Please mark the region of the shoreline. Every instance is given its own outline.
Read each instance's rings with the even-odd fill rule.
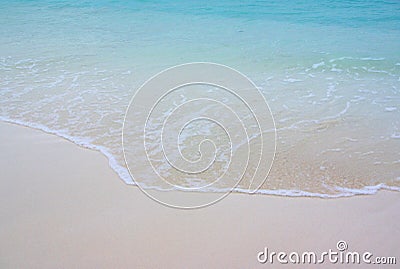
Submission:
[[[48,135],[52,135],[69,142],[84,149],[92,150],[101,154],[107,158],[109,167],[118,175],[119,179],[127,185],[136,186],[134,183],[128,183],[123,179],[127,177],[130,178],[127,169],[120,166],[112,155],[104,147],[93,145],[89,142],[84,141],[66,134],[62,134],[43,125],[39,124],[32,124],[22,121],[9,119],[4,117],[0,117],[0,124],[4,123],[31,129],[43,132]],[[400,192],[400,187],[388,186],[382,183],[377,185],[365,186],[361,189],[341,188],[343,192],[345,189],[346,192],[335,195],[316,193],[293,189],[289,190],[284,189],[272,190],[259,190],[253,194],[260,195],[269,195],[281,197],[304,197],[328,199],[332,199],[350,197],[362,195],[374,195],[381,191],[387,191]],[[230,192],[232,193],[248,195],[249,193],[244,190],[237,189]],[[153,190],[163,191],[165,190],[160,190],[155,187],[151,187],[148,189]]]
[[[95,151],[85,149],[58,137],[46,134],[40,131],[7,123],[0,123],[0,166],[3,175],[0,184],[0,268],[118,268],[147,267],[159,268],[250,267],[279,267],[279,264],[259,264],[256,255],[266,247],[273,251],[323,251],[335,248],[338,240],[346,240],[350,251],[369,251],[376,256],[396,256],[399,248],[400,224],[398,210],[400,206],[400,196],[397,192],[381,191],[374,195],[359,195],[346,199],[315,199],[308,197],[288,197],[264,195],[230,195],[212,206],[196,210],[176,210],[161,205],[148,198],[136,187],[128,185],[117,179],[115,172],[106,165],[107,158]],[[337,269],[337,265],[326,263],[324,267]]]

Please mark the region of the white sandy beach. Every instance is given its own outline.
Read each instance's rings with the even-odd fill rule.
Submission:
[[[197,210],[179,210],[166,207],[152,201],[137,188],[124,184],[109,167],[106,158],[97,152],[81,148],[60,138],[40,131],[5,123],[0,123],[0,268],[272,268],[280,266],[258,263],[256,255],[266,247],[273,251],[310,251],[321,252],[336,248],[338,240],[346,240],[350,251],[368,251],[377,256],[395,256],[399,254],[400,244],[400,193],[383,191],[374,195],[332,199],[279,197],[275,196],[232,194],[215,205]],[[348,268],[348,265],[331,264],[325,263],[324,268]],[[396,268],[394,264],[386,268]]]

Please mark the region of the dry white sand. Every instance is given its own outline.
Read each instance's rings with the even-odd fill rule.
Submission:
[[[108,166],[106,158],[97,152],[81,148],[55,136],[27,128],[4,123],[0,124],[0,268],[255,268],[275,268],[277,264],[258,264],[256,255],[266,247],[273,251],[309,251],[322,252],[331,249],[336,250],[337,240],[346,240],[351,251],[370,251],[376,256],[396,256],[399,264],[400,234],[400,194],[393,192],[381,192],[375,195],[336,199],[300,198],[278,197],[258,195],[230,194],[227,198],[212,206],[198,210],[178,210],[165,207],[152,201],[135,187],[124,184]],[[330,268],[348,268],[348,265],[326,264]],[[388,264],[389,269],[397,266]],[[301,265],[295,268],[305,268]]]

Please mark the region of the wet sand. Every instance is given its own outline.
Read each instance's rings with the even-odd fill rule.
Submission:
[[[7,268],[268,268],[279,268],[278,264],[259,264],[256,255],[266,247],[273,251],[297,252],[309,251],[322,252],[331,249],[336,250],[336,244],[340,239],[347,242],[349,251],[370,252],[377,256],[396,256],[400,247],[400,196],[398,192],[381,191],[375,195],[333,199],[280,197],[276,196],[232,194],[215,205],[197,210],[180,210],[168,208],[151,200],[137,188],[123,183],[109,167],[106,158],[97,152],[79,147],[61,138],[28,128],[0,122],[0,268]],[[348,268],[348,265],[330,264],[326,261],[325,268]]]

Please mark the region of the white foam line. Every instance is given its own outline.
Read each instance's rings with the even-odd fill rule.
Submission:
[[[337,186],[332,189],[342,192],[335,194],[324,194],[293,189],[288,190],[284,189],[271,190],[261,189],[254,193],[250,193],[248,189],[236,188],[232,190],[228,188],[212,189],[207,189],[206,192],[221,193],[231,192],[236,193],[251,194],[272,195],[276,196],[299,197],[304,197],[327,198],[334,198],[349,197],[357,195],[372,195],[377,193],[378,191],[383,190],[395,191],[400,192],[400,187],[388,186],[382,183],[381,184],[370,186],[366,186],[361,189],[346,188]],[[162,189],[152,186],[147,186],[144,184],[142,184],[144,188],[153,190],[162,191],[166,191],[177,190],[182,191],[191,192],[191,190],[186,190],[170,188],[168,189]],[[206,191],[201,191],[197,190],[192,192],[204,192]]]
[[[51,129],[44,125],[35,123],[30,123],[19,120],[10,119],[2,116],[0,116],[0,120],[6,122],[15,124],[27,127],[34,129],[40,130],[46,133],[55,135],[67,140],[79,146],[90,149],[98,151],[107,157],[109,161],[109,165],[125,183],[130,184],[134,184],[126,168],[119,165],[117,161],[108,150],[104,147],[91,144],[88,139],[78,138],[80,137],[74,137],[64,133],[61,131],[56,131]]]
[[[383,190],[400,191],[400,187],[398,187],[388,186],[382,183],[381,184],[370,186],[366,186],[361,189],[348,188],[342,187],[335,187],[335,189],[340,191],[344,194],[348,196],[356,195],[371,194],[376,194],[379,190]]]
[[[400,187],[396,187],[388,186],[382,183],[374,186],[366,186],[361,189],[357,189],[338,187],[334,187],[335,190],[342,191],[338,194],[324,194],[304,191],[298,190],[283,190],[285,189],[277,190],[260,190],[256,192],[258,193],[272,195],[282,196],[299,197],[310,197],[327,198],[331,198],[348,197],[358,195],[369,195],[376,194],[380,190],[385,190],[396,191],[400,192]]]
[[[323,60],[322,62],[316,63],[312,65],[312,69],[316,69],[321,66],[324,66],[325,64],[325,63]]]
[[[344,57],[335,58],[328,61],[330,62],[330,63],[338,61],[347,60],[353,60],[370,61],[381,61],[385,60],[385,58],[381,58],[365,57],[358,58],[356,57],[346,57],[346,56]]]
[[[19,120],[16,120],[0,116],[0,121],[19,125],[43,131],[47,133],[55,135],[67,140],[79,146],[98,151],[108,158],[109,162],[109,165],[126,184],[131,185],[136,185],[130,176],[128,170],[124,167],[118,164],[117,160],[112,155],[105,147],[93,145],[86,139],[71,136],[61,132],[53,130],[44,125],[35,123],[30,123]],[[357,195],[375,194],[380,190],[388,190],[400,192],[400,187],[396,187],[388,186],[382,183],[374,186],[366,186],[361,189],[356,189],[340,187],[334,187],[334,189],[342,192],[338,194],[324,194],[292,189],[290,190],[281,189],[275,190],[269,190],[261,189],[254,193],[256,194],[296,197],[308,197],[331,198],[347,197]],[[144,188],[162,191],[170,191],[174,189],[162,189],[158,187],[142,184]],[[232,190],[225,188],[214,189],[206,189],[205,191],[218,192],[216,193],[226,192]],[[250,193],[248,189],[235,188],[231,192],[242,193]]]

